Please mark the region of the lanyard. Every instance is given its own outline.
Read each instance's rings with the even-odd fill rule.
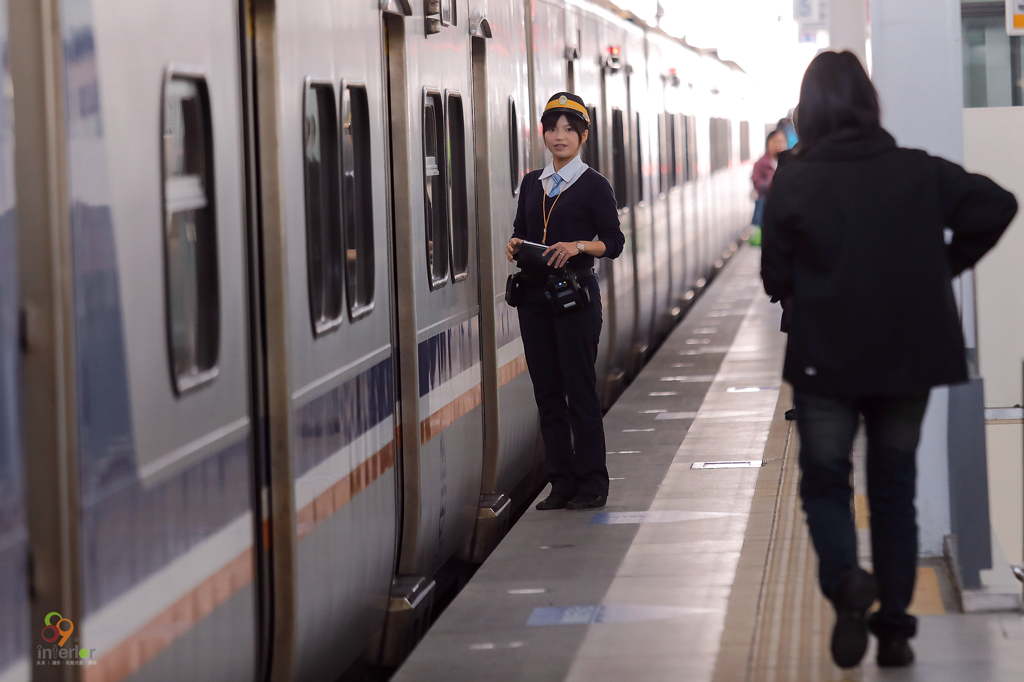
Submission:
[[[547,190],[544,187],[544,193],[542,197],[542,212],[544,228],[542,239],[542,243],[546,245],[546,236],[548,228],[548,224],[553,210],[564,187],[564,182],[563,186],[559,187],[558,193],[556,195],[554,201],[549,211],[546,207]]]

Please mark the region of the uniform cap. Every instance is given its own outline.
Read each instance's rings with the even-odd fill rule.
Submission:
[[[552,96],[548,101],[544,109],[543,115],[552,112],[559,112],[568,114],[572,114],[583,120],[589,125],[591,121],[587,110],[582,99],[577,95],[567,92],[559,92]]]

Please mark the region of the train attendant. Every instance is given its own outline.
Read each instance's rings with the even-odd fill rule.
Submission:
[[[599,508],[606,503],[609,488],[602,411],[597,389],[595,364],[602,322],[600,291],[594,268],[595,258],[617,258],[624,246],[613,189],[605,178],[582,161],[580,153],[588,137],[590,118],[581,98],[564,91],[550,97],[541,119],[545,145],[553,159],[546,168],[528,173],[521,184],[513,234],[505,253],[511,262],[524,241],[547,245],[542,254],[549,266],[565,268],[590,295],[590,303],[560,314],[546,300],[546,278],[531,279],[525,269],[518,311],[527,364],[534,385],[551,489],[550,495],[536,506],[538,510]]]

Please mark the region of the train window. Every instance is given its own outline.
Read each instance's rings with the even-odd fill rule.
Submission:
[[[644,199],[644,169],[643,146],[641,132],[641,114],[636,112],[635,117],[636,160],[636,172],[638,193],[637,194],[637,204],[642,203]]]
[[[361,85],[346,85],[343,90],[341,134],[342,164],[342,195],[347,299],[350,319],[359,319],[373,310],[375,270],[372,171],[370,144],[370,118],[366,88]]]
[[[588,166],[601,173],[600,145],[600,130],[598,125],[597,110],[595,106],[587,106],[590,118],[588,139],[582,153],[583,160]]]
[[[467,166],[463,101],[460,95],[450,92],[447,96],[447,133],[446,158],[450,190],[451,262],[453,281],[458,282],[466,278],[468,273],[469,249],[469,217],[467,179]]]
[[[731,121],[726,119],[714,117],[710,119],[711,161],[711,171],[716,171],[728,167],[731,155]]]
[[[162,142],[164,193],[165,282],[170,363],[175,391],[179,394],[212,380],[217,374],[216,364],[219,352],[219,289],[213,161],[212,130],[208,91],[204,78],[173,74],[165,80],[162,127]]]
[[[436,91],[425,91],[423,108],[424,214],[427,262],[431,288],[436,289],[445,285],[448,280],[449,251],[448,240],[447,199],[443,151],[440,147],[445,138],[443,108],[440,94]]]
[[[509,97],[509,128],[510,174],[512,191],[513,195],[518,194],[521,181],[520,174],[520,154],[519,131],[519,124],[516,105],[514,97]]]
[[[686,180],[688,181],[696,179],[698,172],[697,145],[696,132],[696,119],[693,115],[684,117],[685,139]]]
[[[750,131],[749,122],[744,120],[740,122],[740,161],[745,162],[749,160],[751,155],[750,150]]]
[[[675,115],[673,118],[673,132],[674,136],[673,143],[674,176],[675,180],[675,184],[681,184],[687,181],[686,172],[686,138],[685,133],[686,117],[682,115]]]
[[[330,83],[309,82],[305,91],[304,114],[304,161],[307,273],[311,318],[314,333],[319,336],[340,324],[342,307],[343,255],[338,159],[337,126],[334,89]]]
[[[658,124],[657,128],[658,142],[658,151],[659,157],[657,165],[658,171],[658,185],[660,194],[665,194],[668,188],[667,185],[667,146],[666,141],[667,137],[665,129],[666,119],[666,115],[662,113],[658,115]]]
[[[627,173],[626,148],[625,146],[623,113],[619,108],[612,108],[612,140],[613,170],[613,186],[618,209],[625,208],[628,204]]]
[[[678,186],[679,182],[678,167],[679,169],[678,146],[678,131],[677,114],[666,114],[667,128],[667,134],[668,154],[667,158],[668,166],[668,185],[670,188]]]

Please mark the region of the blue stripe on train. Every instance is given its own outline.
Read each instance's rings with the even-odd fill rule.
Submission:
[[[427,395],[430,391],[470,368],[480,360],[479,316],[474,316],[419,343],[418,348],[419,394],[421,398]]]
[[[294,418],[295,447],[294,452],[294,476],[298,478],[394,414],[394,401],[392,361],[390,357],[297,409]]]

